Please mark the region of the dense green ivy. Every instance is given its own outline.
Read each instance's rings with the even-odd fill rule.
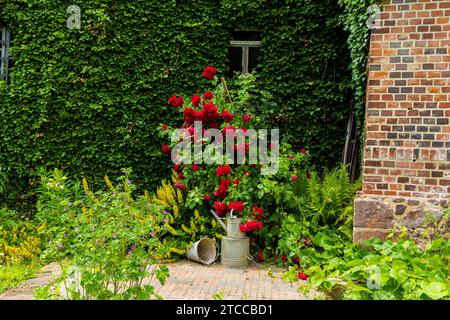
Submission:
[[[350,67],[352,74],[352,79],[351,86],[354,93],[354,107],[358,130],[362,139],[364,132],[365,98],[367,79],[367,74],[368,54],[370,29],[365,25],[369,16],[368,7],[380,1],[373,0],[339,0],[339,2],[344,9],[344,14],[341,16],[343,27],[349,34],[347,42],[351,53],[351,62]]]
[[[351,72],[350,65],[350,52],[347,46],[348,33],[343,30],[340,18],[345,9],[335,0],[190,0],[154,1],[80,0],[0,0],[0,15],[14,31],[14,43],[10,53],[16,58],[9,86],[0,85],[0,163],[8,170],[9,182],[7,194],[10,199],[27,199],[36,184],[37,169],[58,167],[76,176],[88,176],[94,182],[106,174],[113,176],[123,167],[133,167],[138,187],[152,189],[166,173],[169,163],[160,153],[161,142],[157,134],[161,123],[174,121],[175,112],[166,104],[169,95],[202,92],[208,82],[199,76],[205,65],[215,65],[221,73],[225,71],[230,28],[256,28],[261,30],[263,42],[261,69],[257,77],[261,87],[273,94],[276,110],[270,110],[269,127],[280,127],[282,138],[298,148],[305,147],[311,150],[317,166],[333,166],[340,160],[353,86]],[[81,7],[81,29],[68,30],[66,8],[73,3]]]

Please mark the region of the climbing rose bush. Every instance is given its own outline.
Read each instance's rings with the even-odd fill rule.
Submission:
[[[185,205],[191,211],[197,210],[205,215],[209,215],[212,219],[211,210],[221,217],[233,214],[242,218],[241,232],[252,233],[254,237],[262,230],[271,217],[269,212],[277,201],[292,201],[288,198],[293,196],[293,176],[305,177],[309,155],[307,153],[293,152],[289,145],[280,145],[273,142],[267,145],[268,157],[272,155],[276,147],[280,148],[279,171],[273,176],[263,176],[260,171],[265,165],[261,163],[250,164],[248,160],[250,141],[238,144],[235,139],[233,148],[235,152],[245,155],[246,161],[242,164],[235,164],[228,162],[225,155],[214,164],[191,163],[189,164],[177,163],[172,166],[173,187],[183,190],[186,196]],[[247,110],[243,110],[239,103],[233,102],[231,95],[224,89],[217,76],[217,69],[208,65],[202,73],[202,77],[210,83],[211,88],[203,92],[196,92],[189,97],[182,97],[174,95],[168,99],[168,108],[178,113],[183,122],[181,128],[172,127],[165,123],[161,135],[169,141],[160,149],[169,157],[171,153],[173,161],[184,157],[173,150],[180,141],[180,137],[170,139],[174,130],[182,131],[184,138],[192,141],[201,142],[203,151],[212,143],[213,139],[207,136],[207,129],[219,129],[222,135],[218,138],[226,150],[226,138],[234,137],[239,130],[245,133],[249,129],[265,129],[263,128],[253,128],[253,121],[258,118]],[[272,198],[281,192],[274,189],[278,187],[283,188],[282,200]],[[198,132],[194,122],[201,122],[203,132]],[[299,171],[301,166],[305,167]]]

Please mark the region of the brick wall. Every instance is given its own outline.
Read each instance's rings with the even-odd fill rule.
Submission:
[[[369,74],[366,111],[366,138],[364,148],[363,173],[363,190],[355,202],[355,220],[354,237],[357,242],[372,236],[384,237],[395,225],[404,225],[414,237],[421,233],[425,212],[433,212],[438,219],[450,198],[450,1],[414,0],[390,0],[382,8],[380,29],[372,30],[370,49]]]

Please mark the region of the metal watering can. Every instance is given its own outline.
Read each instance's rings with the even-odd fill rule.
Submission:
[[[223,218],[218,217],[212,209],[211,212],[226,232],[226,236],[223,236],[221,240],[221,262],[225,267],[234,268],[246,268],[250,259],[249,250],[249,239],[244,233],[240,231],[240,226],[241,220],[239,217],[233,216],[233,209],[227,217]],[[222,221],[222,220],[226,220],[226,224]]]

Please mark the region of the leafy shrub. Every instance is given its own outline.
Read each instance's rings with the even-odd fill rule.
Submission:
[[[36,225],[32,222],[21,216],[17,212],[4,208],[0,210],[0,265],[7,264],[27,264],[31,262],[36,262],[41,251],[42,245],[41,240],[38,235]]]
[[[109,190],[94,192],[89,188],[87,180],[83,180],[82,187],[79,183],[69,184],[67,178],[60,170],[55,170],[52,174],[43,177],[36,218],[41,222],[41,232],[48,245],[44,252],[45,258],[60,261],[64,273],[57,281],[65,287],[60,297],[74,299],[148,299],[156,294],[151,283],[143,284],[144,278],[155,276],[163,284],[168,275],[168,268],[160,263],[163,259],[170,257],[170,251],[160,239],[168,232],[170,222],[164,215],[160,206],[153,205],[148,195],[132,197],[134,187],[129,179],[129,172],[125,172],[118,180],[118,185],[113,185],[109,178],[104,177]]]
[[[296,211],[286,216],[281,223],[281,230],[278,245],[278,251],[292,259],[299,256],[300,250],[311,247],[311,238],[321,239],[321,243],[328,240],[320,238],[320,235],[333,234],[336,245],[350,240],[352,231],[353,201],[356,190],[360,188],[360,182],[352,184],[349,179],[347,171],[345,167],[340,167],[330,172],[326,172],[322,179],[314,172],[311,173],[310,178],[303,178],[297,180],[294,187],[295,193],[298,198],[297,203],[298,206]],[[328,233],[321,233],[324,229]]]
[[[258,245],[270,247],[275,234],[269,231],[278,221],[273,214],[282,205],[291,206],[290,201],[295,201],[293,184],[299,176],[306,177],[308,170],[310,155],[305,149],[295,153],[289,144],[279,145],[279,140],[269,140],[262,142],[261,136],[251,136],[241,139],[234,139],[239,133],[255,128],[255,123],[263,123],[262,119],[250,111],[257,112],[256,108],[250,108],[246,91],[242,89],[235,99],[231,99],[225,85],[220,83],[215,68],[208,66],[203,73],[212,72],[207,76],[211,83],[212,90],[199,95],[194,95],[188,99],[174,95],[168,99],[168,108],[177,110],[184,122],[179,130],[171,124],[162,124],[161,136],[165,136],[168,142],[161,147],[162,153],[172,156],[172,161],[177,162],[173,167],[172,188],[165,183],[157,191],[158,196],[155,200],[173,213],[175,222],[179,216],[178,229],[195,236],[196,222],[202,221],[202,217],[212,221],[211,209],[221,218],[233,214],[242,218],[241,231],[258,238]],[[225,151],[231,139],[234,155],[213,152],[212,158],[205,159],[201,153],[210,154],[211,149],[219,147]],[[267,158],[272,162],[264,164],[261,159],[262,143],[267,144]],[[212,228],[203,228],[202,234],[211,234],[217,238],[217,229],[211,222]],[[200,147],[202,152],[195,150],[193,154],[191,141],[201,141]],[[259,162],[250,163],[251,152],[259,152]],[[271,227],[261,231],[265,222],[270,219]],[[218,137],[211,138],[209,134],[213,134],[209,129],[217,130]],[[185,199],[184,209],[174,202]],[[264,170],[269,171],[269,167],[276,169],[264,175]],[[180,140],[188,147],[181,149]],[[252,150],[252,145],[258,146],[259,150]],[[235,161],[240,156],[243,161]],[[247,86],[252,82],[248,80]]]
[[[304,272],[309,275],[308,284],[301,287],[306,293],[313,288],[318,289],[334,299],[374,299],[378,300],[385,299],[448,299],[450,295],[450,283],[448,276],[450,269],[450,240],[441,238],[437,239],[426,245],[424,249],[419,248],[412,240],[402,239],[396,241],[388,240],[384,242],[374,238],[365,242],[365,247],[355,244],[334,242],[334,238],[321,234],[314,238],[313,242],[317,250],[311,259],[314,263],[309,263],[307,257],[313,252],[305,252],[300,255],[304,260]],[[287,278],[296,279],[296,268],[292,268]]]

